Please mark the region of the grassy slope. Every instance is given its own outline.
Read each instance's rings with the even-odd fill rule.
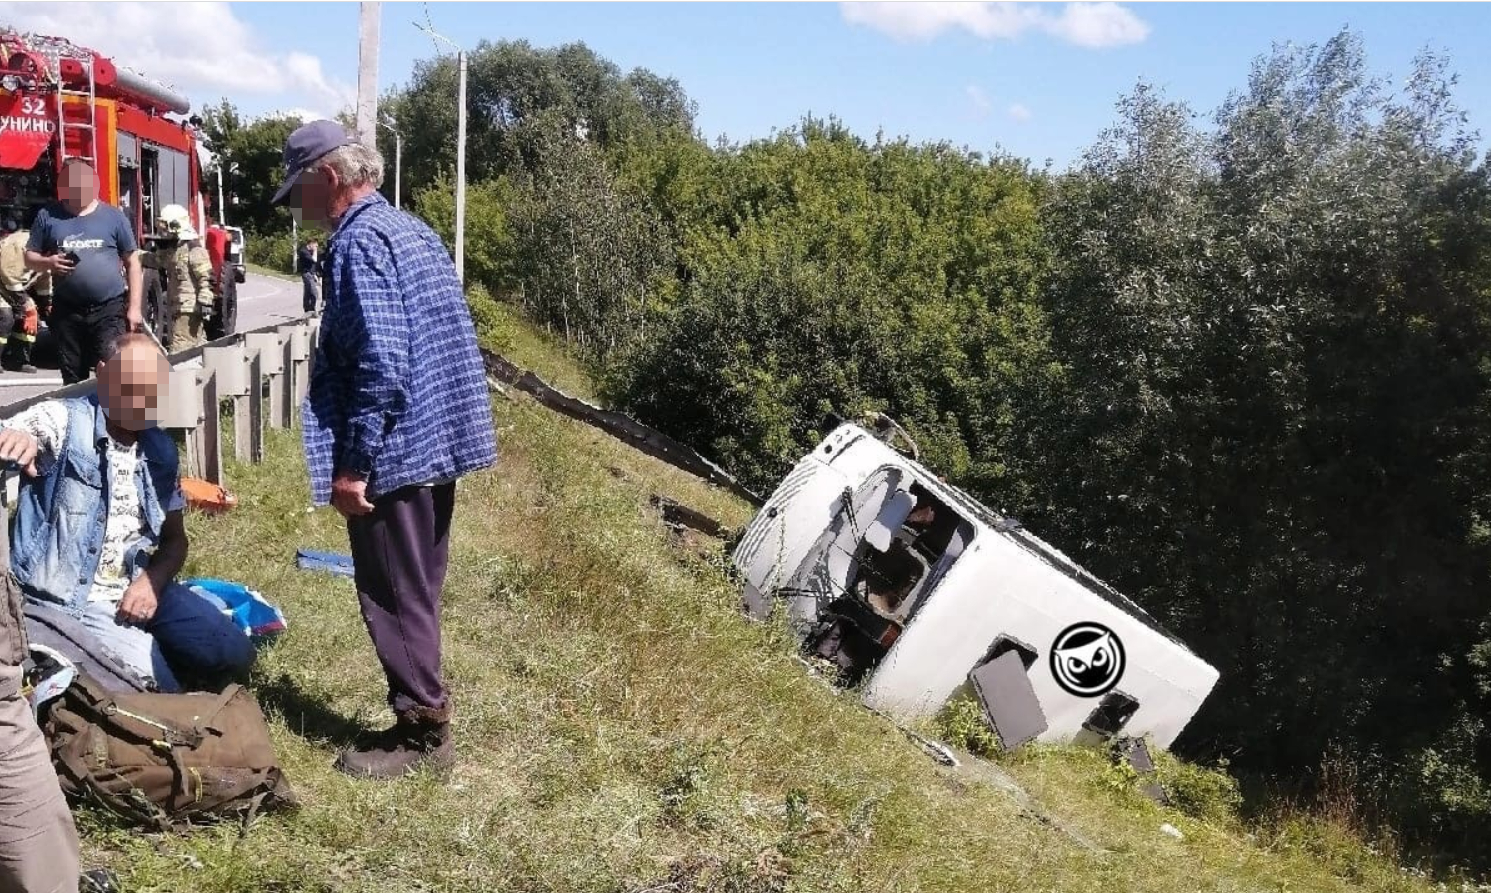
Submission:
[[[1065,834],[1021,815],[1010,797],[962,772],[939,768],[900,733],[804,673],[782,636],[738,616],[735,593],[712,561],[676,544],[646,508],[648,494],[660,491],[738,525],[750,517],[746,506],[529,401],[494,401],[502,442],[501,467],[461,482],[446,603],[446,665],[454,690],[462,762],[450,787],[422,778],[384,784],[347,781],[329,768],[336,746],[354,725],[385,722],[382,682],[348,581],[294,569],[297,546],[345,551],[345,531],[330,511],[306,512],[306,480],[294,434],[271,431],[263,466],[228,468],[240,506],[227,518],[192,517],[190,572],[247,581],[284,607],[291,630],[261,657],[254,688],[270,715],[282,759],[305,805],[296,815],[264,817],[243,841],[230,828],[208,828],[186,837],[157,837],[115,827],[96,813],[80,814],[88,858],[115,866],[131,891],[705,891],[1269,890],[1428,889],[1354,847],[1324,848],[1307,835],[1269,838],[1307,846],[1270,846],[1142,803],[1093,756],[1057,751],[1032,753],[1006,766],[1051,812],[1111,852],[1094,855]],[[569,387],[584,380],[579,370],[537,337],[513,325],[505,349],[512,358]],[[1183,842],[1158,833],[1166,820],[1188,832]]]

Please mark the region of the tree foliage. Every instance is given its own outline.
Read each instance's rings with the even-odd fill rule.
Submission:
[[[473,181],[491,180],[525,165],[536,166],[545,140],[531,138],[531,131],[559,128],[583,134],[601,148],[610,148],[639,133],[662,128],[690,132],[695,108],[677,82],[640,68],[627,74],[579,42],[552,49],[534,48],[525,41],[481,41],[467,56],[468,123],[467,177]],[[454,168],[457,130],[458,67],[454,57],[444,56],[418,63],[408,85],[385,98],[381,106],[396,120],[404,138],[406,189],[418,189],[432,184],[442,171]],[[380,129],[380,148],[391,158],[394,148],[391,135]]]
[[[272,115],[246,120],[229,101],[224,100],[215,107],[204,109],[202,128],[207,145],[223,168],[224,191],[227,197],[227,218],[230,223],[256,233],[286,232],[291,228],[291,217],[283,206],[272,206],[271,200],[283,177],[283,150],[288,137],[302,122],[300,118],[288,115]],[[215,188],[209,191],[215,201],[217,195]]]
[[[1223,681],[1192,728],[1191,746],[1234,753],[1241,764],[1292,775],[1317,767],[1328,744],[1344,744],[1391,786],[1403,818],[1441,829],[1453,816],[1436,804],[1453,769],[1486,778],[1491,738],[1462,724],[1487,706],[1467,662],[1475,649],[1488,579],[1485,527],[1488,358],[1488,192],[1440,60],[1421,56],[1402,96],[1391,96],[1369,75],[1360,43],[1348,32],[1319,48],[1278,51],[1257,63],[1247,88],[1228,99],[1210,132],[1197,129],[1188,110],[1142,87],[1121,106],[1121,122],[1091,152],[1081,170],[1055,184],[1043,228],[1056,261],[1045,287],[1056,351],[1069,378],[1057,402],[1033,419],[1060,460],[1037,472],[1036,488],[1049,502],[1040,522],[1083,550],[1095,568],[1157,611],[1220,668]],[[1401,767],[1432,765],[1441,767],[1415,778]]]

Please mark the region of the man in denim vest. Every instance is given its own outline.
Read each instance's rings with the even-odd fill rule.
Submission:
[[[176,443],[154,424],[169,365],[146,334],[126,334],[115,339],[96,369],[99,395],[41,402],[5,422],[0,434],[0,460],[14,462],[25,474],[11,531],[11,567],[28,603],[28,625],[36,611],[83,632],[89,659],[106,658],[142,687],[167,692],[182,690],[181,673],[204,685],[243,675],[255,659],[253,645],[236,625],[213,606],[173,580],[185,562],[187,547]]]

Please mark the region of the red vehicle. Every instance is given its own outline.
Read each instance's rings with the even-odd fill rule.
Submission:
[[[213,287],[217,300],[208,335],[214,339],[235,332],[237,309],[236,284],[244,280],[240,239],[207,219],[198,152],[200,118],[183,118],[191,109],[188,101],[173,90],[113,64],[108,58],[62,38],[18,33],[0,26],[0,211],[14,214],[24,222],[36,207],[56,199],[56,182],[65,159],[82,158],[92,163],[99,175],[99,199],[117,206],[133,219],[142,248],[153,243],[157,211],[172,203],[186,207],[213,260]],[[147,260],[144,314],[155,330],[162,297],[162,282]]]

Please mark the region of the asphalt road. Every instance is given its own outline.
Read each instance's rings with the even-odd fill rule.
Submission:
[[[284,279],[248,272],[244,283],[238,286],[239,305],[237,331],[247,331],[264,326],[295,319],[301,315],[301,284],[296,280]],[[34,374],[11,372],[0,373],[0,406],[62,387],[62,381],[56,367],[38,364],[40,370]]]

